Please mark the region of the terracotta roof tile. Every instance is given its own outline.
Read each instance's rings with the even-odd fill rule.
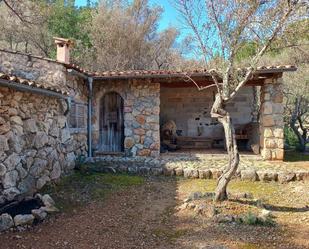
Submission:
[[[68,69],[72,69],[77,71],[87,76],[96,78],[107,79],[120,77],[124,78],[131,77],[129,78],[140,77],[149,77],[153,76],[170,77],[181,77],[185,75],[194,76],[207,76],[212,69],[207,69],[197,70],[199,69],[189,71],[169,70],[136,70],[114,71],[107,71],[97,72],[88,70],[81,67],[75,64],[71,63],[67,64],[56,60],[45,57],[39,56],[34,55],[17,51],[12,51],[4,49],[0,49],[0,51],[9,53],[13,53],[25,55],[40,59],[49,61],[64,65]],[[257,67],[257,73],[266,73],[281,72],[294,71],[298,68],[292,65],[276,65],[274,66],[263,66]]]
[[[45,83],[39,83],[29,80],[18,77],[14,75],[9,74],[2,72],[0,72],[0,79],[5,80],[9,82],[18,83],[24,85],[30,86],[32,87],[39,88],[51,91],[65,95],[69,95],[69,91],[66,87],[62,86],[61,88],[57,86],[53,86],[49,84]]]
[[[207,76],[211,70],[204,69],[202,70],[183,71],[175,70],[176,71],[170,70],[138,70],[116,71],[112,71],[92,72],[88,70],[82,68],[77,65],[73,64],[66,64],[65,66],[69,69],[73,69],[90,77],[99,78],[111,78],[124,77],[122,78],[131,77],[131,78],[138,77],[164,76],[169,77],[181,77],[185,75],[196,76]],[[292,65],[279,65],[277,66],[265,66],[257,67],[257,73],[270,73],[279,72],[294,71],[298,68]]]

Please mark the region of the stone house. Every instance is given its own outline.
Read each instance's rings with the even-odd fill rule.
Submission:
[[[207,71],[180,72],[174,71],[134,71],[112,72],[91,72],[69,63],[70,40],[57,38],[57,61],[24,53],[0,50],[0,203],[18,198],[38,190],[48,182],[57,180],[62,174],[71,170],[80,157],[92,157],[98,155],[115,155],[127,157],[160,157],[160,126],[170,119],[176,122],[180,147],[189,149],[212,148],[222,148],[224,143],[223,129],[219,123],[210,117],[210,109],[214,99],[215,89],[210,88],[204,91],[199,91],[189,78],[202,87],[213,83]],[[282,160],[284,155],[282,73],[297,70],[291,66],[279,66],[275,67],[260,67],[248,83],[228,107],[237,130],[237,137],[240,147],[253,149],[268,160]]]

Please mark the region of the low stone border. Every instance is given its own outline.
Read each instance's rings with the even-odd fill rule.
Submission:
[[[42,221],[46,218],[48,213],[49,214],[54,213],[60,211],[55,207],[55,203],[51,197],[47,194],[46,194],[42,196],[40,194],[36,194],[35,198],[36,198],[40,199],[43,204],[39,209],[32,209],[30,214],[20,214],[16,215],[13,217],[9,214],[8,213],[4,213],[0,215],[0,232],[2,232],[10,229],[23,227],[30,226],[36,221]]]
[[[196,168],[179,166],[179,160],[175,163],[163,163],[156,159],[130,158],[125,158],[107,157],[105,158],[93,158],[86,161],[91,165],[93,165],[93,169],[99,171],[124,173],[144,175],[152,175],[157,176],[161,175],[170,176],[181,176],[186,178],[207,179],[218,179],[223,172],[223,169],[202,167],[204,168]],[[297,171],[293,172],[285,171],[263,170],[247,169],[239,169],[234,178],[238,178],[242,180],[253,181],[277,181],[281,183],[285,183],[293,181],[309,181],[309,171]]]

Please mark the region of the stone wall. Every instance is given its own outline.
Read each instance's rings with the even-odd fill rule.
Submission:
[[[121,95],[124,101],[124,124],[125,128],[124,133],[125,138],[124,140],[125,154],[128,156],[158,156],[160,147],[159,115],[160,111],[160,84],[154,83],[144,82],[137,80],[122,80],[124,81],[94,82],[94,104],[93,117],[93,134],[94,148],[99,148],[99,137],[100,101],[104,95],[109,92],[116,92]]]
[[[162,125],[169,120],[174,120],[177,126],[177,129],[182,130],[182,136],[198,136],[198,126],[202,132],[202,136],[212,138],[217,138],[224,137],[224,133],[222,125],[215,119],[211,118],[210,112],[214,99],[214,90],[210,89],[203,91],[199,91],[195,87],[190,88],[161,88],[161,108],[160,121]],[[252,121],[253,92],[252,87],[244,87],[238,94],[231,103],[228,104],[227,109],[231,114],[235,128],[240,127],[249,123]]]
[[[67,173],[74,168],[75,163],[79,156],[87,156],[87,127],[78,130],[70,129],[67,121],[68,117],[63,115],[67,108],[66,101],[43,95],[19,91],[0,86],[0,199],[0,203],[21,197],[37,191],[48,182],[53,181],[57,181],[62,174]],[[0,51],[0,71],[40,83],[50,85],[65,86],[70,92],[71,98],[76,101],[85,103],[87,102],[88,90],[85,83],[81,78],[74,76],[68,74],[63,64],[47,59],[43,59],[33,56],[25,54]]]
[[[66,85],[66,69],[63,64],[50,60],[37,58],[26,54],[10,52],[4,52],[0,51],[0,71],[17,76],[23,78],[37,82],[46,82],[52,85]]]
[[[41,188],[48,182],[57,180],[62,174],[74,168],[76,157],[86,153],[86,136],[82,134],[72,135],[67,127],[67,119],[63,114],[66,107],[62,105],[62,101],[52,97],[24,92],[17,91],[4,87],[0,87],[0,177],[1,181],[0,188],[0,203],[11,200],[17,197],[30,194]]]
[[[283,160],[284,154],[284,125],[283,114],[284,110],[283,101],[282,78],[266,79],[264,85],[261,89],[261,99],[260,122],[260,141],[261,153],[264,159],[269,160]]]

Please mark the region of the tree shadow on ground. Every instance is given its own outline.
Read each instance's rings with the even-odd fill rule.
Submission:
[[[299,207],[291,207],[275,205],[264,203],[259,202],[261,201],[248,200],[234,199],[229,200],[229,201],[252,206],[258,207],[262,207],[270,211],[285,212],[291,212],[296,213],[301,212],[305,212],[309,211],[309,206]]]
[[[285,161],[286,162],[294,162],[309,161],[309,154],[307,153],[300,152],[296,151],[289,151],[285,152],[284,162]]]

